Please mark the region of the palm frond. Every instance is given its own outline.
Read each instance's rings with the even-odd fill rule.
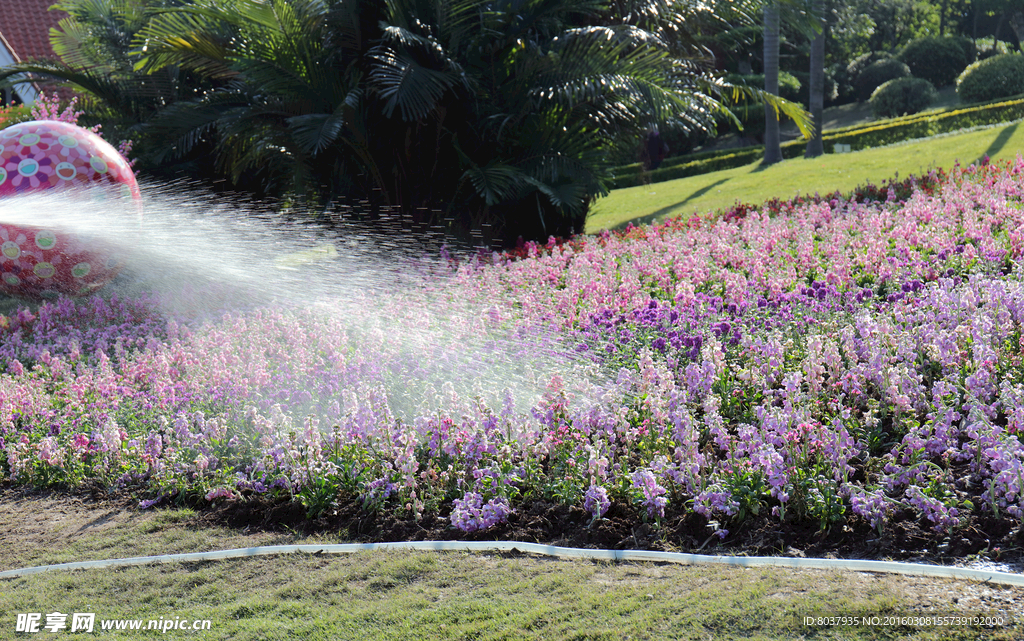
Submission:
[[[394,113],[396,108],[400,110],[402,119],[407,122],[419,120],[432,111],[444,93],[456,85],[460,78],[451,72],[428,68],[409,57],[388,49],[378,49],[370,55],[374,63],[370,73],[370,79],[374,90],[385,102],[383,109],[384,116],[390,118]]]
[[[723,87],[728,91],[733,103],[738,102],[743,99],[751,100],[765,103],[774,110],[777,116],[781,112],[794,121],[802,135],[806,138],[813,136],[813,123],[810,114],[799,104],[770,93],[761,88],[745,85],[723,83]]]
[[[345,111],[350,110],[354,100],[358,100],[357,91],[331,114],[315,113],[289,117],[286,121],[292,137],[299,150],[303,153],[311,156],[315,156],[337,140],[346,124]]]
[[[493,161],[483,166],[474,166],[464,172],[463,176],[470,181],[476,191],[484,200],[489,207],[507,200],[514,200],[521,196],[526,187],[533,184],[533,180],[516,167],[497,161]]]

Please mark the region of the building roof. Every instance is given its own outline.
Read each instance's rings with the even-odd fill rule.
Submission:
[[[0,46],[7,48],[16,60],[21,61],[37,58],[50,58],[54,56],[49,39],[49,30],[58,24],[59,20],[67,16],[66,12],[48,11],[56,0],[1,0],[0,5]]]
[[[64,12],[48,10],[56,0],[0,0],[0,67],[18,62],[42,58],[53,58],[54,54],[49,39],[50,29],[57,26],[59,21],[68,15]],[[36,87],[28,84],[15,86],[15,90],[26,103],[34,102],[36,95]]]

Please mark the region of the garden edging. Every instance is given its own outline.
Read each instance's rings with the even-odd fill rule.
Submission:
[[[671,563],[687,565],[728,565],[744,567],[779,567],[795,569],[817,569],[889,573],[911,576],[925,576],[1024,587],[1024,574],[903,562],[848,559],[773,557],[719,556],[638,550],[606,550],[572,548],[512,541],[477,542],[455,541],[402,542],[351,544],[312,544],[265,546],[203,552],[74,562],[16,569],[0,572],[0,579],[16,578],[48,571],[105,568],[162,563],[207,561],[296,553],[319,554],[347,554],[381,550],[495,552],[515,552],[555,557],[593,560]]]

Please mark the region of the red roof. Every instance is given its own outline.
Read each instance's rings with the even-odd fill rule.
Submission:
[[[54,4],[56,0],[0,0],[0,45],[4,45],[14,54],[15,58],[23,61],[36,58],[53,58],[54,56],[49,40],[49,30],[58,24],[59,20],[67,16],[65,12],[47,10]]]

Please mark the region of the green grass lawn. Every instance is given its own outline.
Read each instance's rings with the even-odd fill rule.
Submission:
[[[871,182],[878,183],[893,177],[925,173],[935,167],[950,168],[957,162],[968,165],[987,155],[994,160],[1013,158],[1024,149],[1024,126],[1019,122],[963,134],[940,136],[915,142],[845,154],[832,154],[813,159],[789,159],[767,168],[755,163],[737,168],[665,182],[616,190],[594,204],[586,229],[587,233],[623,228],[629,223],[638,224],[654,222],[667,217],[716,211],[740,202],[759,204],[774,197],[787,198],[798,194],[829,193],[838,190],[848,194],[857,186]]]
[[[125,639],[178,638],[213,639],[401,640],[468,639],[512,640],[725,639],[942,639],[947,631],[940,628],[848,626],[831,628],[804,624],[804,617],[829,616],[868,617],[906,616],[913,611],[900,597],[897,582],[871,580],[854,574],[816,572],[786,573],[765,569],[719,568],[559,561],[523,556],[396,552],[335,556],[296,556],[52,573],[3,582],[0,604],[7,613],[0,634],[13,634],[15,612],[91,612],[96,615],[95,636]],[[207,631],[173,631],[166,635],[146,629],[150,622],[177,619],[211,622]],[[978,627],[954,630],[958,639],[1013,638],[1014,629],[988,630]],[[140,620],[141,631],[100,632],[99,620]]]

